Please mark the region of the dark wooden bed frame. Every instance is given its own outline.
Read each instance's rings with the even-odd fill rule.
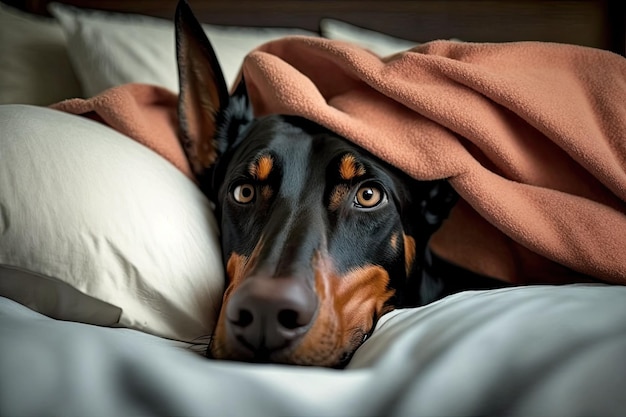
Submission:
[[[437,39],[456,38],[467,41],[484,42],[496,42],[534,40],[569,43],[606,49],[624,55],[626,40],[626,3],[622,0],[583,0],[577,1],[555,0],[312,0],[188,0],[201,21],[214,24],[251,26],[299,27],[317,31],[320,18],[325,17],[340,19],[359,26],[387,33],[399,37],[421,42]],[[172,19],[177,0],[62,0],[61,2],[82,7],[121,12],[137,13]],[[46,14],[46,7],[51,0],[1,0],[11,5],[36,14]]]

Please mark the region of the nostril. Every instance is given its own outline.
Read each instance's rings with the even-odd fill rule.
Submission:
[[[253,323],[254,318],[252,313],[249,310],[245,309],[240,309],[238,313],[238,317],[236,319],[232,320],[231,319],[232,325],[233,324],[240,327],[246,327]]]
[[[292,330],[305,325],[309,323],[300,324],[298,321],[299,317],[298,311],[293,310],[289,309],[285,309],[278,312],[278,323],[283,327],[287,329]]]

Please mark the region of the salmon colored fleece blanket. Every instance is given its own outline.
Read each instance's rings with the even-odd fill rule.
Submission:
[[[297,114],[317,122],[346,137],[419,180],[448,179],[462,199],[431,243],[434,252],[456,264],[516,284],[581,282],[595,280],[626,285],[626,59],[606,51],[569,45],[529,42],[498,44],[481,44],[435,41],[384,59],[352,44],[316,38],[289,37],[264,45],[247,56],[242,69],[256,114]],[[91,99],[66,101],[54,107],[70,112],[90,115],[137,139],[155,149],[191,177],[189,167],[175,138],[175,95],[156,87],[128,84]]]

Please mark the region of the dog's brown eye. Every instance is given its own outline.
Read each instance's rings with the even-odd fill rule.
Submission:
[[[253,201],[255,196],[255,189],[253,185],[249,184],[241,184],[234,188],[233,193],[233,197],[238,203],[245,204],[249,203]]]
[[[359,188],[356,194],[354,202],[355,206],[359,208],[363,208],[367,209],[375,207],[386,201],[386,195],[383,190],[378,187],[374,185],[366,185]]]

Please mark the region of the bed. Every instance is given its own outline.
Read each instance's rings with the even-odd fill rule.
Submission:
[[[577,283],[515,286],[494,290],[461,292],[423,307],[397,310],[382,316],[372,336],[359,349],[345,370],[214,361],[203,356],[216,320],[224,286],[217,227],[211,204],[188,177],[157,153],[99,122],[95,114],[79,117],[47,107],[73,97],[92,97],[127,82],[153,84],[177,92],[172,18],[176,1],[70,1],[50,4],[46,1],[8,1],[0,3],[0,284],[0,415],[198,415],[407,416],[430,415],[616,416],[625,415],[626,289],[626,269],[612,282],[591,279]],[[362,46],[383,57],[438,38],[474,42],[544,41],[593,47],[624,56],[626,3],[606,1],[361,1],[195,1],[189,1],[214,45],[227,82],[232,86],[249,51],[267,41],[292,35],[319,36]],[[614,258],[626,260],[626,251],[619,251]]]

